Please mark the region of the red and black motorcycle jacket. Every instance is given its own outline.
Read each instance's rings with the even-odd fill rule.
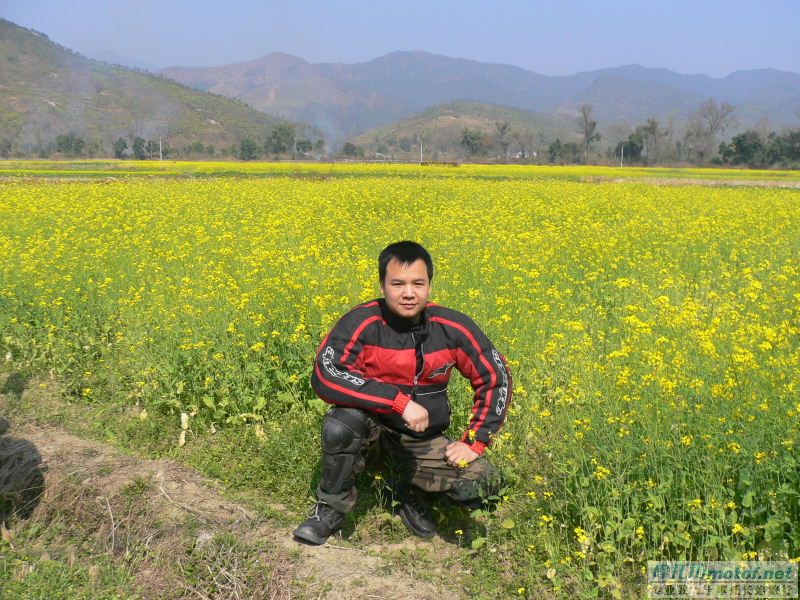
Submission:
[[[382,298],[355,307],[341,318],[320,345],[311,378],[312,387],[318,396],[328,403],[371,411],[385,426],[416,438],[427,438],[443,432],[449,427],[451,410],[446,388],[453,368],[469,379],[475,393],[470,424],[462,439],[481,455],[505,420],[511,399],[512,381],[507,362],[473,321],[463,313],[428,302],[416,326],[392,313]],[[411,398],[428,410],[429,426],[424,432],[415,432],[408,427],[401,416]]]

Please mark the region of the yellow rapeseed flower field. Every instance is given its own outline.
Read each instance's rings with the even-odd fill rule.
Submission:
[[[193,430],[258,426],[259,437],[284,435],[276,423],[296,415],[317,424],[325,407],[309,390],[310,365],[321,337],[347,308],[378,295],[376,256],[386,244],[401,239],[416,239],[430,250],[437,266],[432,299],[472,315],[509,359],[516,385],[509,421],[490,451],[511,481],[500,510],[504,528],[489,517],[477,555],[512,576],[508,590],[535,589],[544,581],[558,591],[589,589],[600,583],[613,592],[641,578],[640,567],[647,559],[797,558],[800,552],[800,197],[798,189],[654,184],[592,179],[675,175],[703,179],[748,176],[743,172],[621,172],[602,168],[430,167],[375,165],[119,165],[120,178],[97,164],[6,164],[4,175],[40,175],[34,180],[13,176],[0,184],[0,320],[3,356],[31,371],[52,369],[83,402],[127,402],[143,415],[174,413],[176,441],[186,419]],[[454,432],[465,427],[470,396],[466,381],[453,382]],[[306,447],[309,464],[318,458],[313,434],[308,440],[285,440]],[[794,180],[797,173],[772,176]]]

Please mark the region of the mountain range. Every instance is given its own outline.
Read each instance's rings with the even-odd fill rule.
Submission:
[[[153,66],[107,52],[95,54],[104,61],[92,60],[49,40],[46,35],[0,19],[0,155],[39,152],[61,134],[72,133],[81,136],[96,155],[108,152],[116,138],[162,138],[174,148],[183,145],[235,149],[248,136],[261,147],[279,121],[294,120],[297,136],[316,141],[323,136],[331,149],[349,140],[367,144],[377,153],[381,147],[401,148],[428,138],[444,149],[456,142],[462,129],[472,127],[491,132],[498,121],[509,121],[513,133],[541,146],[556,137],[576,139],[578,107],[591,103],[605,144],[625,139],[632,127],[650,118],[657,118],[679,133],[691,112],[709,98],[734,104],[737,126],[730,126],[726,134],[757,126],[761,131],[797,126],[800,115],[800,74],[770,69],[738,71],[723,78],[681,74],[665,69],[629,65],[562,76],[545,76],[514,66],[447,57],[422,51],[398,51],[360,64],[311,63],[290,54],[272,53],[259,59],[222,66],[193,68],[171,67],[154,74],[144,71]],[[139,66],[136,70],[111,62]]]
[[[239,99],[264,112],[315,124],[333,141],[340,141],[411,116],[439,104],[465,100],[530,110],[555,119],[576,116],[580,104],[591,104],[601,127],[633,125],[652,117],[684,123],[689,113],[710,97],[736,105],[735,115],[742,128],[761,122],[776,128],[797,123],[800,106],[800,74],[770,69],[738,71],[723,78],[681,74],[665,69],[634,65],[584,72],[568,76],[545,76],[514,66],[447,57],[420,51],[397,51],[361,64],[312,63],[290,54],[273,53],[255,60],[214,67],[168,67],[160,73],[192,87]]]

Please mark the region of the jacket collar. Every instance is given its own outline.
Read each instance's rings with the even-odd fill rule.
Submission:
[[[382,317],[390,327],[399,332],[410,332],[419,333],[421,338],[426,336],[429,330],[429,321],[427,317],[427,309],[423,309],[420,315],[420,319],[418,323],[413,323],[409,320],[398,316],[389,309],[384,298],[379,298],[377,301],[379,305]]]

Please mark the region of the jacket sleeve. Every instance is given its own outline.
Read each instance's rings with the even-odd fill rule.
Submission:
[[[393,413],[402,414],[411,398],[396,387],[377,378],[366,378],[356,367],[357,358],[363,347],[362,340],[364,333],[371,324],[381,318],[357,308],[341,318],[319,347],[311,377],[312,388],[321,399],[332,404],[356,408],[377,413]]]
[[[468,429],[462,437],[461,441],[470,444],[472,449],[479,454],[483,454],[493,435],[497,433],[504,423],[511,400],[512,390],[512,380],[507,361],[475,323],[463,316],[463,335],[459,336],[460,342],[457,349],[457,369],[469,379],[474,392],[472,416]]]

